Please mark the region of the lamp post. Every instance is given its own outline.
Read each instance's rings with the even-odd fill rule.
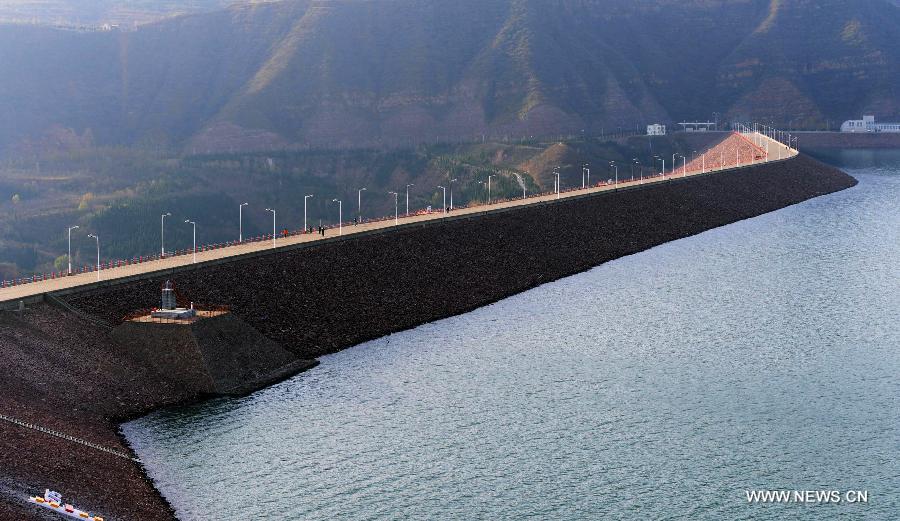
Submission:
[[[276,246],[276,214],[274,209],[266,208],[266,212],[267,211],[272,213],[273,221],[272,220],[273,226],[273,230],[272,247],[275,248]]]
[[[406,215],[408,218],[409,214],[409,188],[410,186],[414,186],[414,184],[407,184],[406,187]]]
[[[100,281],[100,271],[101,267],[100,260],[100,248],[99,237],[95,234],[89,234],[88,237],[96,239],[97,259],[97,280]]]
[[[393,191],[387,193],[392,194],[395,196],[395,225],[399,224],[398,223],[398,193]]]
[[[672,156],[672,167],[673,171],[672,173],[673,177],[675,175],[676,167],[676,159],[675,161],[676,156],[678,156],[681,154],[675,153]]]
[[[249,205],[247,204],[249,203],[245,202],[239,205],[239,243],[242,243],[242,211],[243,207]]]
[[[610,161],[610,167],[614,169],[615,173],[615,180],[614,185],[617,189],[618,181],[618,171],[617,166],[614,161]]]
[[[196,223],[192,221],[188,220],[185,220],[184,222],[193,226],[193,240],[192,259],[192,263],[196,263]]]
[[[559,169],[559,167],[555,167],[554,174],[556,178],[556,199],[558,200],[560,197],[560,189],[561,179]]]
[[[585,166],[587,181],[587,185],[590,186],[590,172],[589,163],[586,163]]]
[[[337,202],[339,205],[339,235],[342,235],[342,202],[339,200],[335,198],[334,200],[333,198],[333,202]]]
[[[443,208],[443,213],[446,214],[447,212],[447,207],[446,202],[447,202],[446,198],[447,192],[446,188],[442,186],[438,186],[436,187],[442,189],[443,193],[443,205],[442,210]]]
[[[362,223],[361,210],[361,194],[362,192],[368,190],[365,187],[358,190],[358,222]]]
[[[70,275],[72,274],[72,266],[71,243],[71,234],[72,230],[80,228],[76,225],[68,228],[68,252],[67,256],[68,262],[68,267],[67,274]]]
[[[665,176],[665,163],[664,158],[658,157],[656,157],[656,159],[662,162],[662,169],[661,174],[664,179]]]
[[[488,189],[488,204],[491,204],[491,179],[494,175],[488,175],[487,183]]]
[[[582,189],[586,188],[586,168],[584,163],[582,166]]]
[[[682,177],[686,177],[686,156],[682,155],[683,163],[683,173]]]
[[[305,195],[304,198],[304,231],[308,230],[309,229],[307,225],[307,202],[308,198],[312,198],[314,196],[311,194],[309,195]]]
[[[453,194],[453,183],[457,181],[458,180],[454,178],[449,180],[450,196],[450,210],[454,209]]]
[[[161,215],[161,258],[165,258],[164,237],[164,221],[166,216],[171,216],[170,212]]]

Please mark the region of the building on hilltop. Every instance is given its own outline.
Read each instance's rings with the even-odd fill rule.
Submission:
[[[881,132],[900,133],[900,123],[875,123],[875,115],[864,115],[861,120],[846,120],[841,126],[841,132]]]
[[[653,124],[647,126],[647,135],[649,136],[666,135],[666,126],[661,124]]]
[[[708,121],[703,122],[697,121],[693,122],[689,122],[685,121],[677,124],[682,127],[682,131],[687,132],[701,132],[712,131],[717,130],[717,123]]]

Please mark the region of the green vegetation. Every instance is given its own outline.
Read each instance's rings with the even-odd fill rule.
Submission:
[[[618,161],[623,178],[632,158],[638,158],[649,168],[652,155],[691,150],[690,146],[670,138],[654,139],[652,153],[647,138],[634,138],[619,142],[605,142],[589,139],[555,143],[523,142],[428,145],[410,149],[321,151],[205,155],[184,157],[155,155],[142,150],[108,149],[44,156],[39,162],[9,161],[0,171],[8,190],[30,187],[28,200],[15,219],[12,212],[0,211],[0,267],[6,275],[56,270],[66,261],[67,227],[78,224],[81,228],[73,233],[73,255],[76,266],[93,263],[94,243],[86,239],[88,232],[101,235],[103,258],[126,258],[154,253],[159,250],[161,214],[172,213],[166,222],[166,249],[183,249],[191,246],[191,227],[183,223],[187,218],[198,222],[198,242],[206,243],[236,240],[238,204],[248,202],[244,212],[244,236],[271,233],[271,217],[263,208],[276,208],[278,230],[303,228],[303,195],[314,194],[308,205],[309,225],[330,224],[338,220],[334,197],[343,200],[345,220],[356,218],[358,189],[363,187],[363,216],[367,218],[393,215],[393,200],[388,191],[400,192],[400,212],[404,212],[405,186],[411,183],[410,206],[415,210],[430,205],[438,210],[443,202],[439,186],[452,187],[455,206],[487,201],[487,178],[491,176],[491,198],[520,197],[523,183],[529,194],[552,189],[552,168],[560,166],[564,187],[581,185],[581,164],[591,162],[594,182],[608,177],[607,161]]]

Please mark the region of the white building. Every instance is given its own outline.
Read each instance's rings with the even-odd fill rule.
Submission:
[[[875,115],[864,115],[862,120],[849,120],[844,122],[841,126],[841,132],[887,132],[896,133],[900,132],[900,123],[875,123]]]
[[[647,126],[647,136],[663,135],[667,134],[666,133],[666,126],[659,124],[653,124]]]

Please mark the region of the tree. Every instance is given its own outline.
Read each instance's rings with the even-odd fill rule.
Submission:
[[[54,267],[56,271],[61,272],[66,270],[68,266],[68,255],[62,255],[57,257],[54,261]]]

